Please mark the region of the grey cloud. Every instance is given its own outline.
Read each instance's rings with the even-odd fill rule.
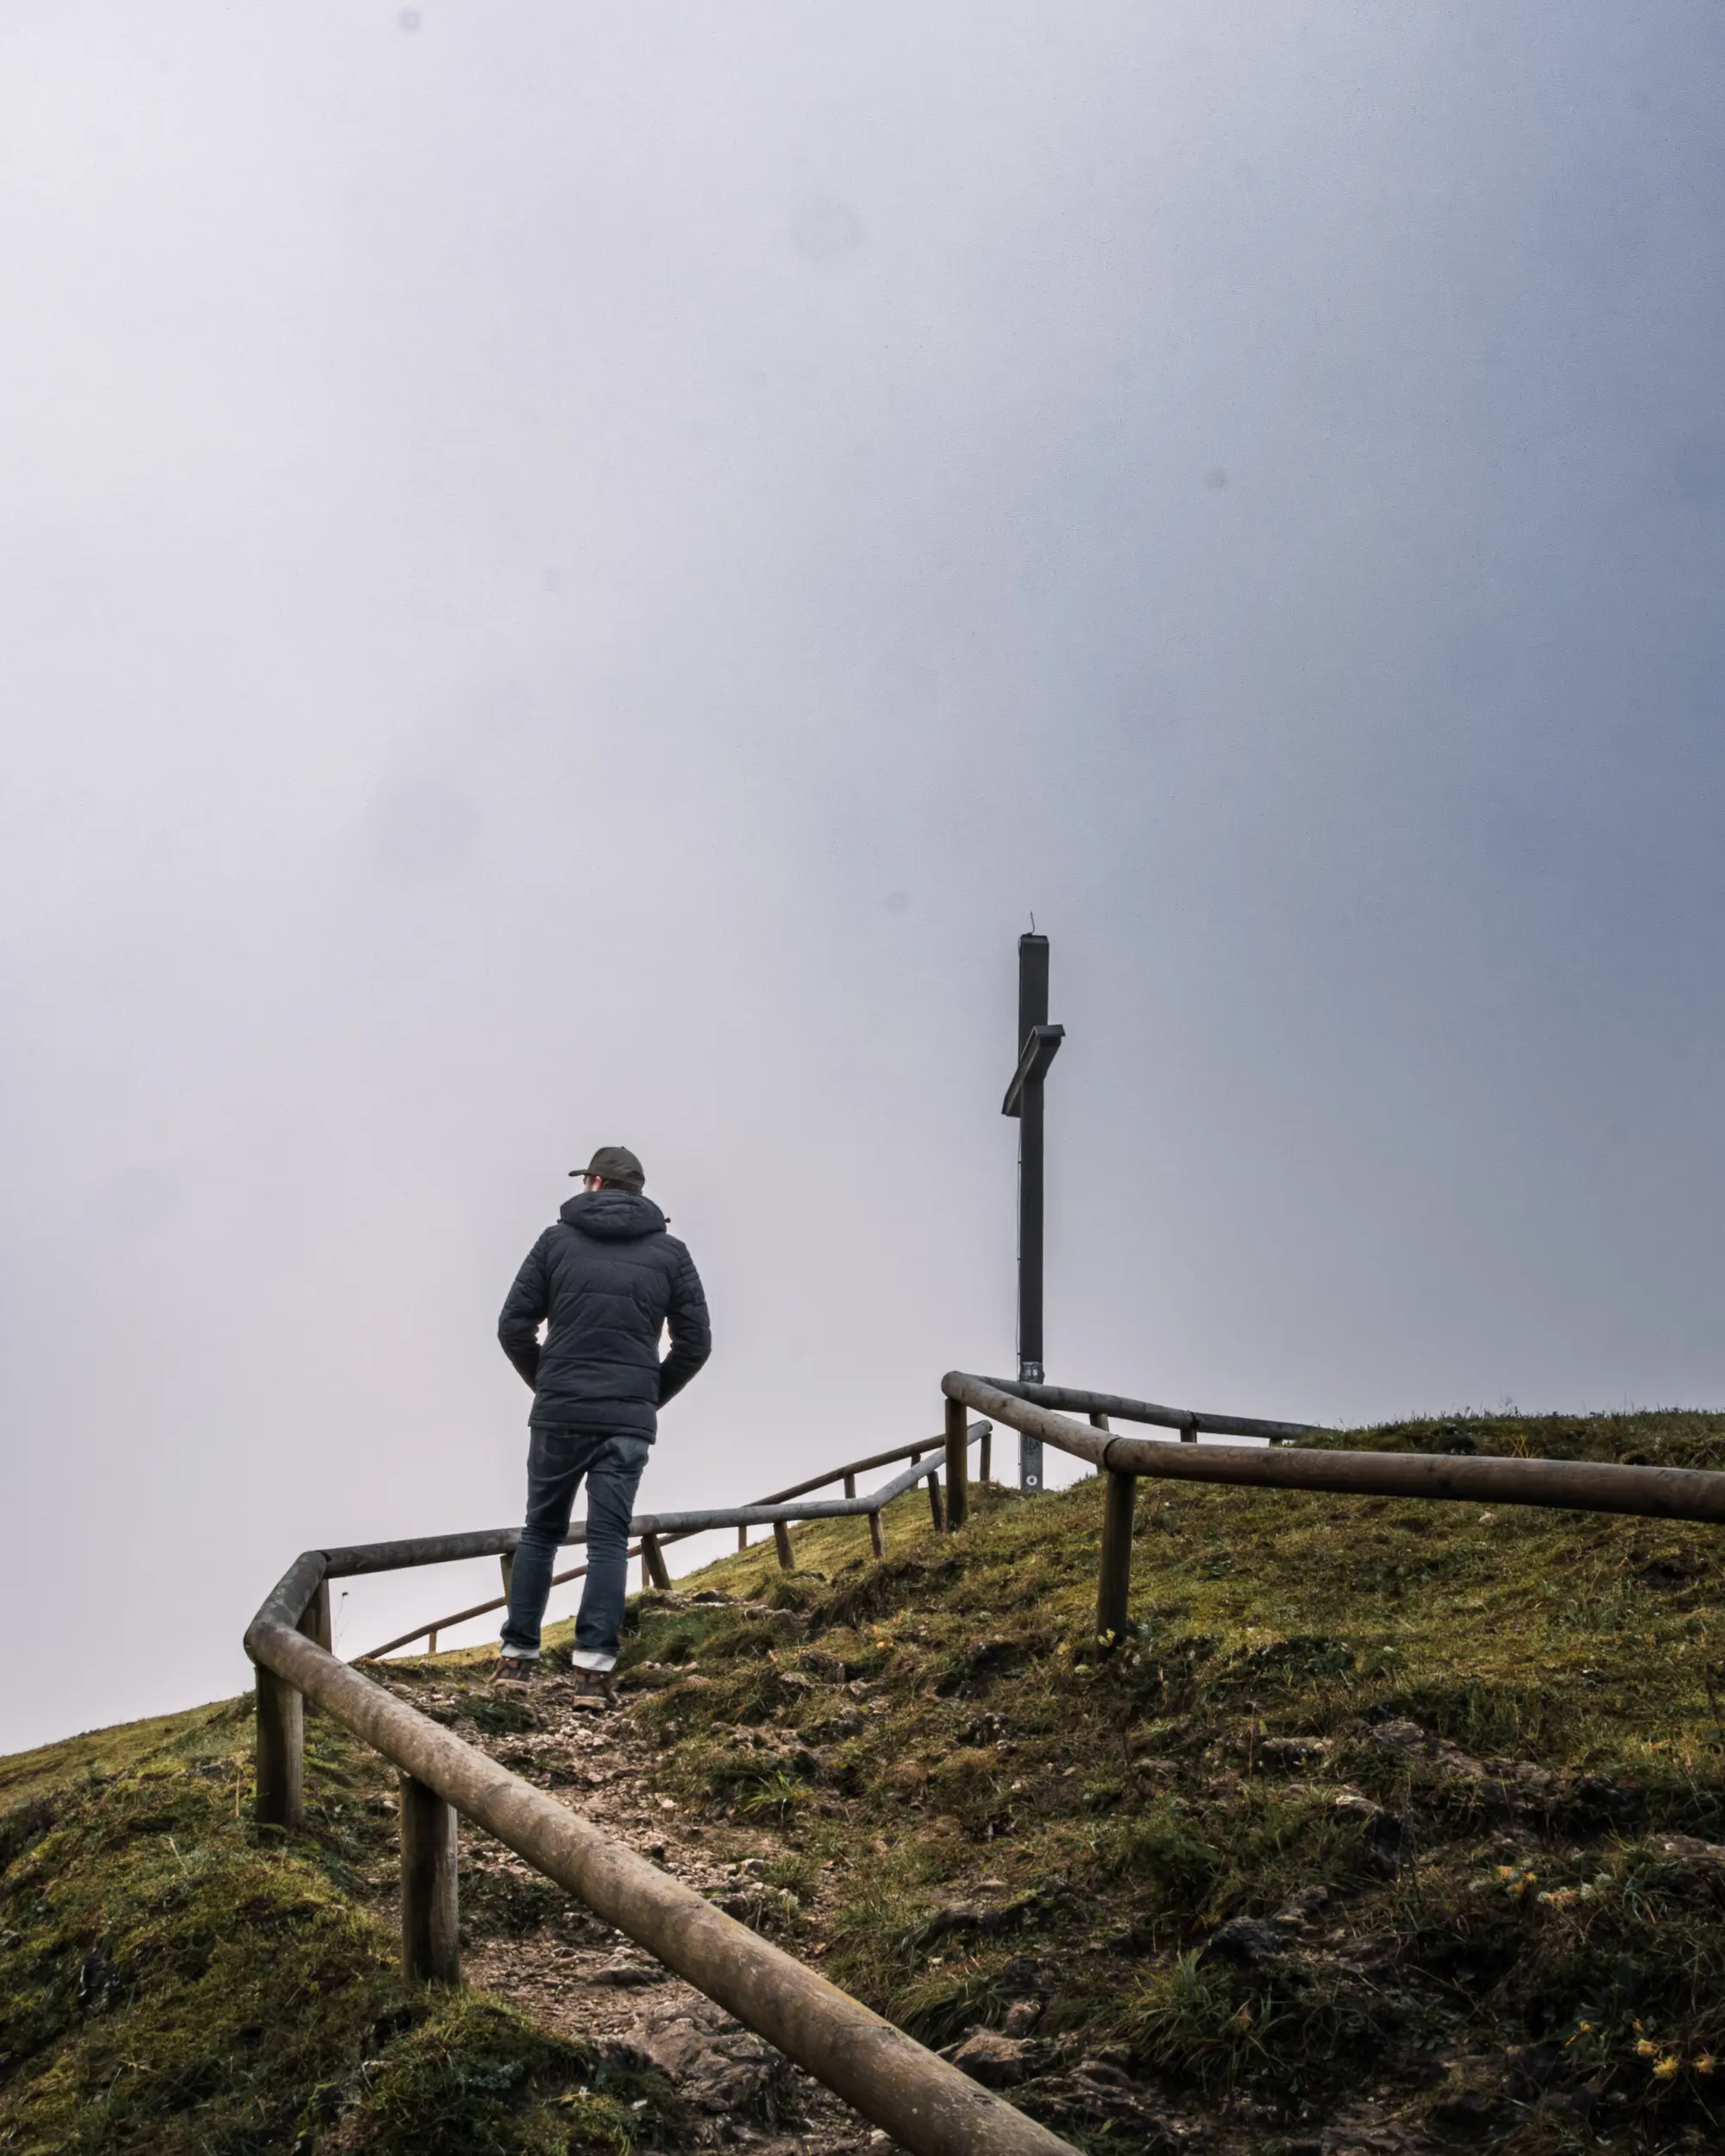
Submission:
[[[451,876],[459,870],[483,821],[475,803],[463,793],[433,782],[416,781],[391,787],[378,801],[374,813],[375,844],[380,864],[386,877],[407,883]]]
[[[655,1457],[659,1495],[712,1502],[938,1420],[938,1373],[1011,1354],[1013,941],[1032,910],[1054,936],[1056,1012],[1070,1031],[1051,1088],[1050,1360],[1061,1374],[1201,1403],[1322,1420],[1501,1397],[1536,1404],[1717,1395],[1718,1113],[1721,481],[1725,20],[1715,8],[1187,4],[606,9],[582,0],[382,11],[20,3],[0,27],[0,210],[14,284],[0,373],[0,609],[9,716],[0,812],[4,1492],[22,1555],[0,1587],[14,1633],[64,1608],[63,1651],[14,1670],[0,1745],[238,1686],[244,1616],[296,1547],[511,1516],[525,1399],[491,1338],[502,1289],[586,1146],[623,1134],[704,1263],[720,1344]],[[412,1620],[448,1584],[409,1579],[350,1602],[348,1645]],[[158,1641],[146,1670],[97,1650],[146,1606]]]

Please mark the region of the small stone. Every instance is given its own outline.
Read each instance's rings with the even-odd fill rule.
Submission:
[[[622,1989],[656,1985],[669,1980],[668,1972],[656,1963],[650,1963],[624,1956],[618,1956],[595,1971],[590,1979],[593,1984]]]
[[[1427,1742],[1427,1733],[1417,1723],[1408,1718],[1399,1717],[1385,1720],[1371,1728],[1368,1733],[1373,1742],[1396,1753],[1407,1755],[1421,1750]]]
[[[1178,1773],[1178,1764],[1172,1760],[1157,1758],[1146,1758],[1137,1761],[1134,1771],[1139,1782],[1147,1787],[1153,1787],[1159,1783],[1173,1778]]]
[[[792,2070],[781,2055],[705,2001],[688,2008],[670,2009],[649,2017],[632,2034],[632,2046],[676,2084],[681,2095],[705,2112],[722,2115],[734,2123],[745,2117],[774,2126],[785,2110],[790,2090]]]
[[[1488,1771],[1482,1762],[1446,1741],[1439,1743],[1434,1755],[1435,1762],[1442,1772],[1452,1779],[1478,1782],[1488,1780]]]
[[[1260,1758],[1268,1764],[1282,1765],[1300,1765],[1320,1759],[1332,1748],[1331,1740],[1320,1737],[1302,1736],[1265,1737],[1258,1748]]]
[[[1024,2040],[987,2029],[975,2031],[958,2046],[952,2055],[952,2064],[986,2087],[998,2088],[1013,2085],[1024,2079],[1028,2071],[1026,2054],[1029,2047]]]
[[[1003,2018],[1002,2031],[1008,2037],[1016,2039],[1029,2036],[1041,2019],[1044,2009],[1041,2000],[1031,1997],[1016,1999],[1010,2003]]]
[[[1703,1866],[1725,1865],[1725,1845],[1711,1844],[1690,1836],[1674,1835],[1661,1838],[1658,1845],[1661,1855],[1671,1861]]]
[[[1205,1945],[1198,1959],[1201,1961],[1215,1957],[1252,1967],[1284,1952],[1288,1940],[1281,1925],[1267,1920],[1239,1917],[1223,1924]]]

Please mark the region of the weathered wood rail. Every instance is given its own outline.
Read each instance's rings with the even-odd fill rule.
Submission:
[[[999,1378],[982,1378],[974,1382],[993,1387],[1000,1393],[1049,1409],[1145,1423],[1177,1430],[1182,1441],[1196,1442],[1201,1435],[1248,1437],[1276,1445],[1323,1433],[1323,1426],[1171,1407],[1120,1395]]]
[[[457,1977],[456,1816],[481,1826],[762,2036],[919,2156],[1073,2156],[1067,2145],[706,1901],[337,1659],[330,1650],[329,1580],[486,1555],[509,1560],[520,1531],[512,1528],[308,1552],[297,1560],[254,1620],[244,1643],[257,1668],[257,1816],[261,1826],[297,1827],[304,1808],[304,1703],[308,1699],[380,1750],[402,1771],[403,1964],[411,1978],[450,1980]],[[792,1566],[789,1526],[797,1520],[866,1515],[878,1557],[883,1507],[925,1479],[937,1530],[956,1532],[969,1517],[969,1448],[980,1441],[986,1480],[992,1420],[1086,1460],[1106,1476],[1095,1626],[1105,1643],[1127,1632],[1136,1482],[1142,1476],[1324,1494],[1531,1505],[1725,1524],[1725,1474],[1670,1467],[1320,1449],[1291,1442],[1323,1434],[1318,1426],[1173,1408],[1118,1395],[948,1372],[943,1437],[876,1453],[743,1507],[637,1516],[630,1526],[649,1579],[666,1584],[665,1543],[722,1526],[772,1526],[781,1564]],[[500,1597],[402,1636],[378,1654],[502,1606]],[[906,1459],[910,1466],[875,1490],[858,1495],[857,1475]],[[1117,1435],[1110,1418],[1170,1429],[1179,1441]],[[812,1497],[837,1481],[845,1491],[837,1501]],[[1252,1445],[1199,1444],[1201,1438],[1250,1438]]]
[[[260,1827],[292,1830],[304,1820],[304,1706],[307,1700],[390,1758],[400,1771],[403,1965],[411,1980],[450,1981],[458,1978],[457,1819],[463,1815],[493,1835],[838,2094],[916,2156],[1076,2156],[1070,2146],[695,1892],[395,1696],[330,1651],[329,1580],[511,1551],[519,1531],[500,1530],[304,1552],[276,1586],[244,1636],[257,1679],[257,1817]],[[912,1453],[911,1468],[876,1491],[825,1503],[788,1492],[781,1503],[637,1518],[630,1532],[662,1539],[721,1526],[870,1514],[926,1475],[921,1459],[941,1444],[937,1439],[884,1456],[886,1463]],[[963,1521],[967,1446],[987,1432],[967,1424],[962,1412],[948,1418],[945,1457],[960,1463],[958,1488],[936,1524],[950,1530]],[[859,1472],[877,1460],[816,1479],[806,1491]]]
[[[1319,1426],[1271,1423],[1158,1407],[1112,1395],[1005,1382],[953,1370],[941,1381],[950,1416],[980,1412],[1090,1463],[1107,1477],[1098,1585],[1097,1633],[1104,1640],[1122,1637],[1127,1629],[1136,1480],[1142,1476],[1331,1494],[1525,1505],[1725,1524],[1725,1474],[1709,1470],[1616,1463],[1289,1448],[1288,1438],[1323,1434]],[[1271,1444],[1251,1446],[1206,1445],[1115,1435],[1107,1426],[1109,1413],[1178,1429],[1181,1438],[1195,1440],[1201,1431],[1272,1438]],[[1053,1401],[1088,1413],[1088,1426],[1054,1410]]]
[[[882,1513],[888,1503],[919,1480],[927,1482],[933,1525],[938,1532],[947,1525],[938,1469],[925,1470],[919,1464],[926,1455],[944,1451],[949,1476],[952,1470],[950,1426],[944,1437],[898,1446],[847,1463],[759,1500],[749,1507],[632,1520],[630,1532],[641,1537],[627,1554],[642,1559],[643,1588],[669,1589],[671,1578],[662,1559],[663,1546],[700,1532],[736,1526],[740,1550],[747,1548],[750,1526],[771,1525],[778,1564],[786,1572],[795,1569],[789,1526],[810,1519],[864,1515],[868,1519],[872,1551],[878,1559],[885,1551]],[[375,1660],[423,1638],[435,1653],[439,1633],[505,1607],[518,1530],[503,1530],[472,1555],[498,1555],[503,1571],[504,1593],[417,1626],[370,1651],[360,1660]],[[856,1481],[862,1473],[904,1460],[912,1463],[912,1470],[859,1498]],[[965,1445],[977,1444],[982,1480],[990,1480],[992,1426],[984,1420],[969,1430]],[[795,1501],[836,1482],[843,1484],[844,1499],[806,1507]],[[581,1578],[587,1568],[582,1564],[553,1575],[553,1588]],[[566,1545],[586,1541],[585,1526],[577,1523],[565,1539]],[[966,1463],[961,1460],[959,1480],[963,1481]]]

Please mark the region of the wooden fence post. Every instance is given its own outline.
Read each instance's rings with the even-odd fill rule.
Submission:
[[[328,1651],[333,1650],[329,1587],[327,1579],[319,1582],[296,1629]]]
[[[292,1829],[302,1824],[304,1809],[304,1700],[299,1691],[260,1664],[256,1667],[256,1761],[255,1817],[258,1823]]]
[[[298,1632],[328,1651],[333,1651],[329,1584],[326,1579],[318,1583],[296,1627]],[[302,1720],[306,1714],[316,1715],[318,1711],[314,1704],[296,1695],[299,1700]]]
[[[432,1982],[453,1984],[459,1981],[458,1839],[456,1810],[426,1785],[404,1772],[399,1779],[399,1816],[402,1889],[402,1965],[404,1976],[412,1983]]]
[[[512,1591],[513,1555],[508,1552],[499,1554],[499,1563],[502,1579],[504,1596],[506,1602]]]
[[[641,1545],[643,1572],[643,1589],[649,1583],[661,1591],[668,1591],[671,1588],[671,1578],[661,1551],[658,1537],[649,1534],[643,1534]]]
[[[1104,1496],[1104,1513],[1099,1576],[1096,1626],[1098,1639],[1111,1646],[1125,1638],[1129,1625],[1129,1597],[1136,1477],[1128,1472],[1107,1470]],[[1088,1419],[1094,1426],[1105,1431],[1109,1427],[1106,1415],[1093,1413]]]
[[[938,1467],[926,1478],[933,1526],[937,1532],[944,1532],[945,1526],[939,1474]]]
[[[737,1532],[737,1547],[739,1551],[746,1551],[749,1546],[749,1529],[746,1524],[738,1526]]]
[[[790,1572],[796,1568],[788,1525],[781,1520],[772,1524],[779,1564],[782,1571]]]
[[[993,1425],[988,1422],[984,1426],[980,1442],[978,1480],[985,1484],[992,1480],[991,1459]]]
[[[950,1399],[945,1401],[946,1532],[955,1532],[965,1523],[968,1511],[968,1410],[963,1402]]]
[[[868,1516],[872,1555],[877,1559],[883,1557],[885,1553],[884,1532],[881,1511],[877,1509],[869,1513]]]
[[[843,1478],[843,1485],[844,1495],[846,1500],[854,1500],[856,1495],[856,1476],[854,1473],[845,1473]]]

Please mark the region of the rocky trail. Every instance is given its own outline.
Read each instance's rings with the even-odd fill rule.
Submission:
[[[468,1981],[513,2003],[546,2026],[599,2044],[627,2047],[662,2071],[697,2115],[694,2146],[746,2145],[767,2156],[804,2150],[818,2156],[889,2152],[899,2146],[718,2007],[498,1843],[462,1823],[461,1846],[463,1974]],[[741,1825],[697,1821],[653,1787],[654,1751],[625,1712],[574,1706],[568,1677],[548,1664],[530,1685],[499,1692],[477,1668],[409,1684],[373,1673],[417,1710],[460,1725],[461,1734],[528,1781],[558,1796],[608,1833],[747,1922],[774,1914],[782,1899],[761,1878],[777,1847],[769,1834]],[[796,1951],[817,1965],[821,1910],[803,1902]]]
[[[900,2145],[489,1836],[461,1825],[462,1971],[467,1981],[514,2004],[543,2026],[633,2054],[662,2071],[694,2115],[690,2147],[747,2147],[766,2156],[811,2151],[812,2156],[889,2156]],[[488,1682],[489,1664],[422,1665],[413,1677],[371,1672],[413,1707],[451,1725],[512,1771],[569,1803],[603,1830],[818,1967],[839,1888],[821,1883],[793,1900],[767,1877],[785,1848],[770,1829],[709,1812],[700,1816],[658,1789],[656,1748],[623,1702],[608,1712],[575,1702],[569,1677],[549,1659],[529,1686],[500,1688]],[[1129,2053],[1035,2040],[1033,2003],[1029,2021],[975,2032],[946,2055],[1059,2131],[1157,2156],[1189,2148],[1218,2156],[1273,2147],[1278,2156],[1416,2156],[1431,2144],[1396,2123],[1371,2091],[1308,2134],[1264,2134],[1270,2115],[1245,2097],[1197,2109],[1133,2073]],[[379,1875],[380,1903],[392,1899],[393,1878]]]

